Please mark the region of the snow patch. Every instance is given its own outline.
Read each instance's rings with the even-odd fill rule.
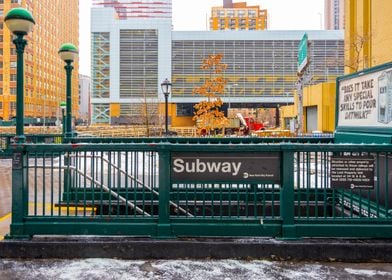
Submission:
[[[392,276],[392,273],[388,272],[379,271],[375,270],[363,269],[359,269],[345,268],[345,271],[349,273],[349,274],[367,276],[371,277],[378,276]]]

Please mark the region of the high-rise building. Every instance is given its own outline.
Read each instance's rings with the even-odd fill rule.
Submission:
[[[324,21],[325,29],[330,30],[343,30],[344,28],[344,0],[323,0],[325,1],[324,6]]]
[[[90,114],[91,116],[90,108],[90,89],[91,79],[89,76],[80,74],[79,77],[79,121],[84,123],[85,124],[89,124],[90,122]]]
[[[53,123],[60,117],[60,110],[59,105],[61,101],[65,101],[66,89],[66,74],[64,68],[65,64],[58,55],[58,50],[63,43],[71,43],[78,47],[79,27],[79,0],[0,0],[0,15],[1,19],[0,30],[1,37],[0,48],[0,119],[5,121],[15,118],[16,114],[16,50],[12,41],[13,36],[3,22],[3,18],[11,8],[22,6],[32,13],[36,23],[31,33],[26,36],[28,44],[25,50],[24,60],[25,64],[24,83],[25,123],[40,124],[48,124]],[[72,106],[73,116],[77,116],[78,108],[78,61],[75,61],[72,79]]]
[[[246,2],[233,3],[232,0],[223,0],[223,6],[216,7],[212,7],[211,11],[210,24],[210,30],[266,30],[268,24],[267,9],[261,9],[260,6],[247,6]]]
[[[172,12],[172,0],[162,0],[158,1],[154,0],[140,0],[136,1],[122,0],[94,0],[94,6],[108,7],[112,7],[116,12],[119,19],[122,20],[133,18],[171,18]]]

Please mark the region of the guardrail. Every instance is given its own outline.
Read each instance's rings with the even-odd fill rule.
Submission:
[[[72,138],[72,143],[119,143],[117,144],[126,143],[160,143],[183,144],[239,144],[282,143],[333,143],[334,139],[332,134],[326,134],[322,136],[313,136],[307,135],[300,137],[147,137],[129,138],[125,137],[105,138],[92,137]]]
[[[286,238],[317,237],[392,237],[391,192],[392,145],[358,145],[295,143],[195,143],[191,140],[171,138],[160,142],[118,144],[78,143],[58,145],[54,144],[30,144],[14,146],[13,161],[13,208],[11,229],[9,238],[27,238],[39,234],[152,236],[158,238],[189,236],[266,236]],[[348,167],[355,175],[369,177],[368,172],[373,171],[373,186],[332,186],[330,177],[344,171],[344,164],[350,164],[349,160],[361,160],[369,165],[369,170],[355,171],[354,167]],[[239,169],[239,161],[251,168],[261,166],[266,173],[254,174]],[[176,177],[176,172],[199,170],[195,177]],[[207,163],[208,158],[230,159],[214,165]],[[219,172],[218,177],[212,179],[206,169]],[[222,176],[229,173],[242,176],[231,179]]]
[[[26,143],[41,143],[54,144],[58,144],[62,143],[64,137],[60,134],[27,134],[25,135],[26,139]],[[0,134],[0,158],[11,157],[12,155],[12,144],[14,144],[14,139],[15,135],[13,134]]]

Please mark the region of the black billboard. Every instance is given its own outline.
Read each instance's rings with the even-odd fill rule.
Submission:
[[[331,172],[330,176],[332,188],[359,189],[365,189],[374,188],[375,180],[374,182],[375,170],[375,161],[374,157],[342,156],[331,156]]]
[[[281,179],[280,172],[280,154],[276,152],[244,153],[213,153],[203,152],[199,153],[191,152],[173,152],[171,156],[171,178],[172,182],[193,182],[207,183],[222,182],[245,183],[252,182],[267,183],[280,183]]]

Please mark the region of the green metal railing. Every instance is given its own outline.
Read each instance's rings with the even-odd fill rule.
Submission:
[[[50,144],[29,144],[14,147],[13,160],[13,211],[10,238],[27,238],[33,235],[46,234],[66,234],[150,236],[158,238],[189,236],[231,236],[235,237],[256,236],[266,236],[286,238],[317,237],[392,237],[391,197],[389,169],[392,165],[392,145],[349,145],[322,143],[261,143],[238,143],[238,139],[213,140],[207,144],[203,141],[170,138],[147,142],[122,144],[75,143],[62,145]],[[257,153],[274,152],[279,154],[281,179],[279,184],[265,181],[246,182],[198,181],[182,183],[173,182],[171,178],[171,153],[214,153],[218,151],[224,155],[234,153]],[[333,188],[330,183],[331,157],[337,155],[360,156],[373,156],[376,162],[375,187],[370,189],[349,189]]]
[[[58,144],[62,143],[64,137],[60,134],[27,134],[26,137],[26,142],[29,143],[52,143]],[[13,134],[0,134],[0,158],[2,157],[4,158],[13,156],[12,155],[12,144],[14,144],[14,139],[15,135]]]

